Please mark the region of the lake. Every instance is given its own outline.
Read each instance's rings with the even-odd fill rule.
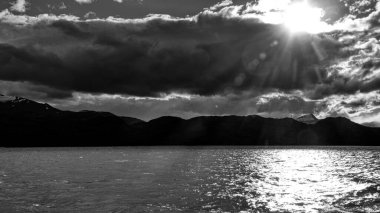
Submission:
[[[0,212],[160,212],[380,212],[380,148],[372,147],[334,147],[296,148],[224,147],[144,147],[128,148],[44,148],[0,149]]]

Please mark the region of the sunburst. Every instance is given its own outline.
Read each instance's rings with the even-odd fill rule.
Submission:
[[[283,17],[283,23],[291,32],[296,33],[302,32],[313,33],[313,34],[322,32],[327,30],[328,25],[321,20],[324,14],[324,12],[321,8],[317,8],[310,6],[306,1],[302,2],[291,4],[284,10]]]

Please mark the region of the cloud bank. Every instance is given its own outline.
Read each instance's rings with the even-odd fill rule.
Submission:
[[[371,1],[361,4],[350,2],[353,7],[342,11],[339,17],[328,17],[331,31],[312,35],[305,33],[294,35],[282,25],[265,21],[265,16],[260,12],[266,5],[252,4],[234,5],[229,1],[223,1],[193,16],[183,17],[155,14],[139,19],[128,19],[112,17],[105,18],[87,17],[83,18],[71,15],[58,15],[41,14],[37,16],[17,15],[7,10],[0,12],[0,90],[4,93],[27,95],[70,109],[95,108],[114,111],[119,114],[136,115],[148,119],[161,115],[170,114],[186,117],[205,114],[252,114],[259,113],[277,117],[292,114],[315,113],[320,116],[341,115],[348,117],[363,116],[361,112],[373,113],[379,103],[370,100],[379,97],[380,81],[380,30],[380,8]],[[174,94],[186,95],[170,99],[164,99]],[[155,106],[155,113],[147,112]],[[85,102],[89,97],[95,102]],[[343,99],[338,104],[332,100]],[[342,1],[334,1],[338,7]],[[361,101],[354,102],[359,96]]]

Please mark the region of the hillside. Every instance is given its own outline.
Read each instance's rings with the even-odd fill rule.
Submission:
[[[107,112],[82,111],[78,112],[65,111],[59,110],[49,105],[18,97],[0,96],[0,119],[1,139],[0,146],[119,146],[142,145],[284,145],[350,145],[354,146],[371,145],[379,145],[380,129],[363,126],[341,117],[318,120],[313,116],[308,116],[297,119],[288,118],[278,119],[261,117],[256,115],[246,116],[209,116],[197,117],[187,120],[175,117],[163,117],[146,122],[135,118],[117,116]]]

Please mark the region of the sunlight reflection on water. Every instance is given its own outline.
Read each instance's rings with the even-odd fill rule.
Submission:
[[[80,148],[0,150],[0,212],[73,212],[199,212],[376,212],[380,212],[380,148],[349,148],[291,149],[272,149],[232,147],[218,148],[213,147],[191,148],[168,147],[164,148]]]
[[[243,190],[248,192],[250,206],[255,208],[257,203],[264,203],[269,210],[276,211],[304,211],[311,212],[323,209],[328,209],[333,202],[344,195],[352,191],[359,191],[369,187],[372,183],[364,182],[353,182],[349,174],[352,166],[355,166],[356,162],[350,161],[350,155],[345,155],[348,153],[338,153],[333,151],[319,150],[267,150],[258,156],[248,156],[244,159],[247,165],[249,171],[253,171],[253,174],[239,178],[248,179],[253,175],[260,178],[246,181],[246,188]],[[251,192],[258,192],[258,196],[250,197]],[[377,177],[369,177],[368,181],[374,178],[380,179],[377,173]]]

